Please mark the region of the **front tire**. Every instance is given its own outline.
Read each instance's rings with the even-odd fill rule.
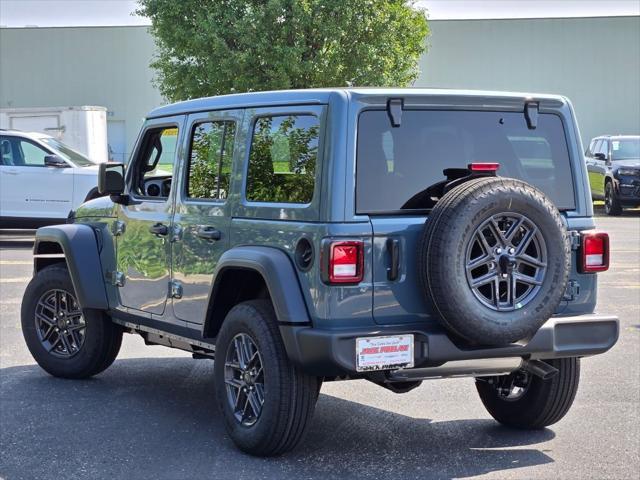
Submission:
[[[612,182],[608,181],[605,186],[605,213],[610,216],[617,216],[621,215],[622,211],[622,207],[615,193]]]
[[[522,373],[513,374],[507,377],[494,377],[490,379],[476,379],[476,387],[482,402],[491,416],[499,422],[507,426],[523,429],[541,429],[557,422],[564,417],[572,405],[578,388],[580,372],[580,360],[576,358],[565,358],[544,361],[558,370],[558,374],[548,380],[544,380],[526,373],[527,379],[518,378]]]
[[[21,320],[24,339],[32,355],[40,367],[53,376],[73,379],[88,378],[101,372],[110,366],[117,356],[121,345],[123,332],[120,326],[114,324],[102,311],[82,309],[77,300],[71,279],[67,267],[60,264],[47,267],[38,272],[28,285],[24,295],[21,310]]]
[[[289,361],[278,328],[277,320],[270,301],[254,300],[241,303],[232,308],[225,319],[216,342],[216,360],[214,364],[214,378],[217,400],[231,438],[241,451],[258,456],[275,456],[291,450],[301,441],[314,411],[319,389],[318,378],[307,375]]]

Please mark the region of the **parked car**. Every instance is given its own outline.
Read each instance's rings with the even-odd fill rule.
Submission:
[[[81,154],[54,138],[45,134],[10,130],[0,130],[0,228],[31,228],[49,224],[64,223],[72,210],[84,202],[99,196],[97,186],[98,166]]]
[[[578,387],[581,358],[608,351],[618,339],[618,317],[595,312],[597,273],[608,269],[609,235],[594,228],[585,164],[570,102],[562,96],[418,89],[332,89],[252,93],[193,100],[158,108],[148,115],[129,164],[103,164],[99,178],[101,192],[110,195],[81,205],[67,225],[40,228],[36,234],[34,276],[26,289],[22,306],[22,329],[29,349],[40,366],[55,377],[84,378],[100,373],[116,359],[124,332],[140,334],[147,342],[187,350],[196,358],[215,358],[213,377],[219,411],[235,444],[248,453],[265,456],[283,453],[299,443],[313,413],[322,382],[363,378],[396,393],[408,392],[429,378],[474,376],[480,398],[492,416],[503,424],[526,429],[542,428],[557,422],[569,411]]]
[[[604,200],[606,213],[613,216],[620,215],[625,207],[640,207],[640,136],[614,136],[608,135],[593,138],[585,154],[593,200]]]

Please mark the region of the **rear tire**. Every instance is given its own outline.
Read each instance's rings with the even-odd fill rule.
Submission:
[[[264,300],[254,300],[241,303],[232,308],[225,319],[216,342],[216,360],[214,364],[214,378],[217,400],[231,438],[241,451],[258,456],[275,456],[293,449],[302,439],[314,411],[319,391],[319,379],[304,373],[289,361],[278,328],[277,320],[271,302]]]
[[[576,358],[564,358],[544,361],[559,370],[558,374],[547,380],[543,380],[538,377],[530,376],[528,383],[521,394],[512,398],[507,397],[496,388],[496,383],[491,384],[485,379],[476,381],[476,387],[482,402],[487,410],[495,420],[503,424],[511,427],[523,429],[541,429],[557,422],[564,417],[569,410],[574,400],[579,385],[580,367],[580,360]],[[500,377],[494,377],[494,381]]]
[[[612,182],[608,181],[605,186],[605,213],[610,216],[618,216],[622,214],[622,207],[614,191]]]
[[[23,298],[21,313],[22,329],[26,344],[38,365],[50,374],[57,377],[77,379],[90,377],[103,371],[111,365],[117,356],[121,345],[123,332],[120,326],[113,323],[103,312],[96,310],[81,309],[77,302],[72,282],[67,267],[59,263],[43,269],[37,273],[28,285]],[[58,317],[60,312],[66,313],[66,320]]]

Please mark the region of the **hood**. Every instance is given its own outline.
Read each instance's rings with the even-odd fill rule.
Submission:
[[[74,174],[87,175],[97,176],[99,172],[99,167],[96,163],[96,165],[76,167],[74,173]]]
[[[115,205],[111,200],[109,196],[104,196],[85,202],[76,209],[75,218],[90,217],[113,217],[116,215],[115,210]]]
[[[615,160],[614,159],[613,164],[614,168],[619,167],[630,167],[639,168],[640,170],[640,158],[631,158],[633,159]]]

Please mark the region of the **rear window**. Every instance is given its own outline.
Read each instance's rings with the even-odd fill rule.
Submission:
[[[449,168],[465,168],[471,162],[500,162],[499,175],[521,179],[540,189],[561,209],[575,209],[575,202],[568,150],[561,119],[555,114],[539,114],[537,129],[528,129],[523,113],[510,112],[416,110],[403,110],[401,127],[392,127],[387,112],[370,110],[362,112],[359,118],[357,151],[356,198],[358,213],[380,213],[406,211],[416,207],[413,202],[409,207],[408,200],[447,178],[442,171]],[[431,209],[438,199],[422,195],[425,200],[420,209]]]

